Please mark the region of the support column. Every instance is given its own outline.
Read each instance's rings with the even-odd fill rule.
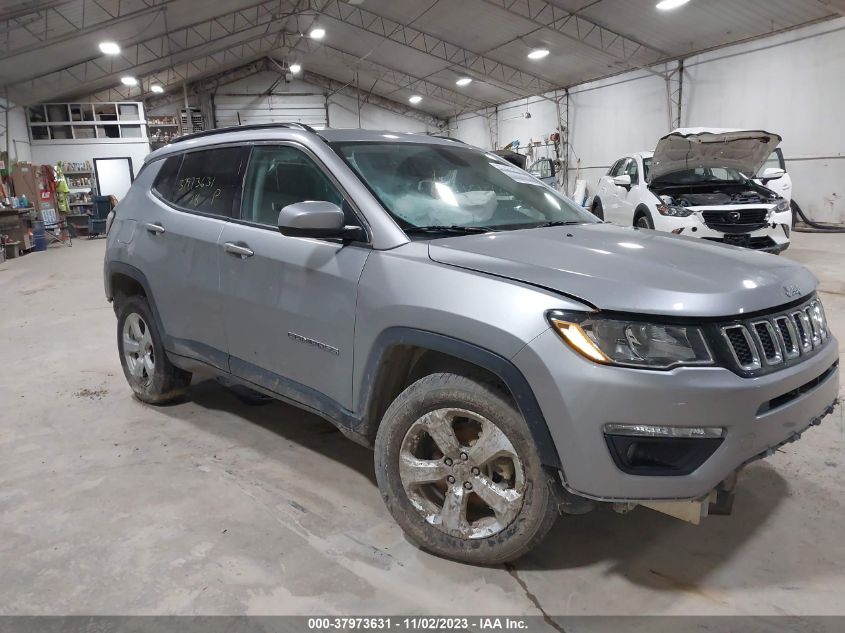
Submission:
[[[684,73],[684,64],[683,59],[678,60],[677,67],[666,75],[666,80],[669,116],[669,131],[681,127],[682,123],[683,71]]]
[[[490,137],[491,147],[492,151],[499,149],[498,112],[498,106],[494,106],[492,113],[488,112],[486,115]]]

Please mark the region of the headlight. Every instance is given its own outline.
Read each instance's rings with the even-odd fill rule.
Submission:
[[[713,359],[700,329],[694,326],[656,323],[604,318],[594,314],[590,315],[562,312],[550,312],[548,316],[550,323],[567,344],[584,357],[598,363],[642,368],[665,369],[683,365],[713,365]]]
[[[775,212],[783,212],[790,211],[791,209],[790,203],[784,199],[781,199],[777,204],[774,209]]]
[[[692,214],[693,210],[677,205],[658,204],[656,208],[659,213],[665,216],[686,217]]]

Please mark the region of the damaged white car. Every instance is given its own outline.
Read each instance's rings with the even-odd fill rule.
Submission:
[[[777,254],[789,247],[792,220],[789,200],[752,180],[782,139],[779,135],[761,130],[734,130],[703,128],[676,129],[660,139],[654,152],[639,152],[619,159],[600,180],[592,205],[594,215],[612,223],[669,232]]]

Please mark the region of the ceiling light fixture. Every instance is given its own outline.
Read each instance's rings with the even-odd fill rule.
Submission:
[[[291,73],[295,74],[299,73],[302,69],[301,65],[299,63],[295,63],[290,65],[289,69]]]
[[[123,76],[120,80],[122,84],[126,85],[127,86],[135,86],[138,84],[138,80],[134,77],[130,76]]]
[[[164,92],[164,88],[160,85],[158,84],[154,84],[150,86],[150,90],[154,93],[159,93],[159,94]]]
[[[658,10],[668,11],[680,7],[689,2],[689,0],[662,0],[655,5]]]
[[[472,83],[473,79],[469,77],[462,77],[455,82],[459,86],[465,86],[471,83]]]
[[[109,41],[99,43],[99,48],[102,53],[110,55],[115,55],[119,54],[121,50],[117,43]]]
[[[423,97],[418,95],[414,95],[409,98],[409,102],[413,104],[417,104],[421,102]]]
[[[320,40],[325,36],[326,32],[324,28],[317,26],[313,26],[309,33],[310,38]]]
[[[539,49],[535,49],[528,53],[528,58],[535,60],[543,59],[551,53],[548,49],[541,48],[537,48]]]

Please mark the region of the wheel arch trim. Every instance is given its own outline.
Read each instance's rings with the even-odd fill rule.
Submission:
[[[380,381],[380,371],[389,352],[397,346],[409,346],[448,355],[486,370],[498,377],[512,395],[519,411],[525,420],[542,463],[546,466],[561,469],[561,462],[546,421],[531,387],[526,378],[510,360],[494,352],[469,342],[446,335],[416,328],[399,326],[389,328],[380,333],[371,348],[356,392],[357,408],[361,415],[361,433],[368,434],[377,428],[380,422],[369,415]]]

